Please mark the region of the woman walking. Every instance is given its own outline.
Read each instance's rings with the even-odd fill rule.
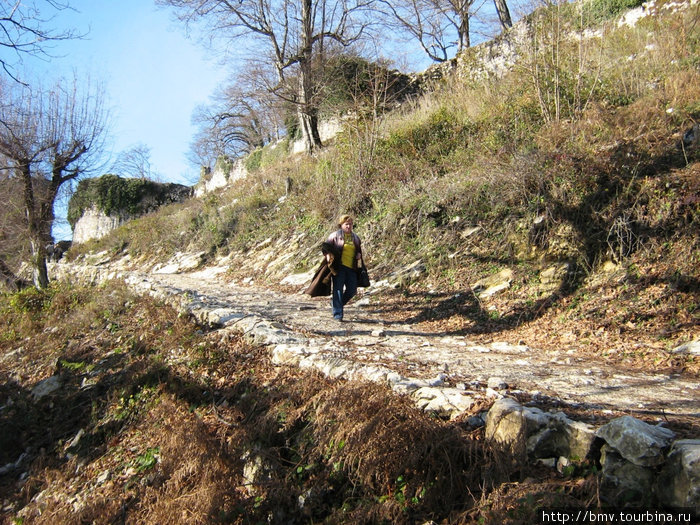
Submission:
[[[358,284],[357,271],[362,259],[361,242],[359,236],[353,232],[354,219],[349,215],[342,215],[338,220],[338,230],[330,234],[324,246],[324,254],[333,274],[332,281],[332,310],[333,316],[336,320],[343,321],[343,308],[356,293]]]

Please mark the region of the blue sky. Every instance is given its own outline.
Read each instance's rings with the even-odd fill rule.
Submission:
[[[51,77],[72,76],[74,69],[80,77],[104,84],[112,119],[110,130],[110,152],[114,158],[119,152],[141,143],[151,147],[151,166],[166,181],[193,184],[199,175],[199,169],[188,164],[186,157],[194,131],[191,122],[192,111],[199,104],[206,103],[216,86],[225,79],[225,71],[195,40],[186,38],[183,24],[174,20],[169,10],[159,9],[150,0],[70,0],[75,11],[65,11],[55,20],[56,24],[88,35],[83,39],[60,42],[50,51],[54,57],[50,61],[24,60],[35,71],[43,71]]]
[[[104,86],[107,106],[111,115],[108,146],[105,156],[107,168],[120,152],[143,143],[151,149],[151,167],[162,181],[193,185],[199,178],[199,168],[188,163],[187,154],[195,129],[191,123],[191,115],[196,106],[206,103],[217,86],[227,78],[227,70],[194,38],[187,38],[183,24],[175,20],[171,10],[155,7],[153,0],[69,0],[73,9],[58,13],[47,27],[74,30],[85,38],[54,43],[49,50],[51,58],[22,57],[22,63],[15,63],[15,71],[27,79],[40,79],[43,86],[61,78],[71,79],[74,73],[81,79],[87,78]],[[59,222],[54,229],[55,238],[71,237],[70,226]],[[65,216],[65,202],[57,207],[57,216]],[[56,13],[48,9],[41,17]],[[2,55],[16,62],[15,56]]]

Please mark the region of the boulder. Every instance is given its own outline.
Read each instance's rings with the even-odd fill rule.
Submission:
[[[635,464],[627,460],[616,450],[608,445],[602,445],[600,462],[602,467],[601,494],[605,504],[615,506],[623,506],[631,504],[638,505],[650,505],[655,474],[654,469]]]
[[[486,438],[490,441],[505,447],[514,453],[524,450],[527,438],[546,425],[547,418],[541,410],[525,408],[512,398],[503,397],[494,402],[486,417]]]
[[[660,465],[665,461],[664,453],[670,446],[675,435],[671,430],[658,426],[653,426],[630,416],[622,416],[597,429],[596,436],[604,440],[609,446],[617,451],[621,457],[634,464],[643,467]]]
[[[700,439],[690,439],[676,441],[672,446],[662,471],[657,480],[657,493],[661,503],[672,507],[687,508],[693,508],[696,515],[700,515]]]
[[[486,438],[515,454],[526,452],[529,458],[552,458],[564,457],[572,459],[583,459],[588,455],[595,437],[593,428],[584,423],[571,421],[562,413],[548,413],[536,408],[524,407],[511,398],[504,397],[495,402],[486,417]]]

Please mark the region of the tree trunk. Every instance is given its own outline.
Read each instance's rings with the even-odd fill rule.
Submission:
[[[318,129],[318,118],[315,111],[308,106],[305,107],[301,105],[299,107],[298,116],[301,128],[306,151],[310,154],[322,147],[322,143]]]
[[[495,7],[501,24],[504,29],[512,28],[512,22],[510,13],[507,5],[506,0],[494,0]]]
[[[35,287],[39,289],[43,289],[48,287],[49,283],[48,273],[46,261],[46,242],[40,237],[37,239],[32,236],[31,241],[33,275],[33,282]]]
[[[311,153],[322,147],[318,126],[318,113],[313,100],[313,89],[311,67],[311,62],[313,47],[312,0],[302,0],[302,39],[298,62],[299,66],[298,101],[298,116],[307,152]]]
[[[460,22],[458,30],[458,53],[470,47],[470,16],[469,9],[472,2],[468,0],[464,0],[459,4],[460,14],[459,12]]]
[[[37,211],[37,202],[34,184],[31,174],[31,162],[25,161],[20,164],[19,169],[24,186],[24,204],[27,229],[32,253],[31,262],[33,269],[33,284],[40,289],[46,288],[49,283],[46,261],[46,245],[50,238],[50,230],[47,236],[47,225],[48,215],[53,213],[52,207],[53,201],[51,199],[51,209],[47,207],[46,203],[40,205],[41,209]],[[50,229],[50,222],[48,228]]]

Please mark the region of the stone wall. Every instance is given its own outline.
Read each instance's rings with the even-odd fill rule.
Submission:
[[[597,428],[585,423],[573,421],[561,412],[547,412],[535,407],[522,406],[512,398],[502,397],[495,402],[486,415],[486,438],[495,446],[514,457],[522,457],[532,462],[538,462],[569,475],[583,465],[600,468],[600,503],[606,507],[619,507],[672,508],[684,510],[689,518],[700,516],[700,439],[676,439],[675,433],[661,425],[652,425],[630,416],[616,418]]]

